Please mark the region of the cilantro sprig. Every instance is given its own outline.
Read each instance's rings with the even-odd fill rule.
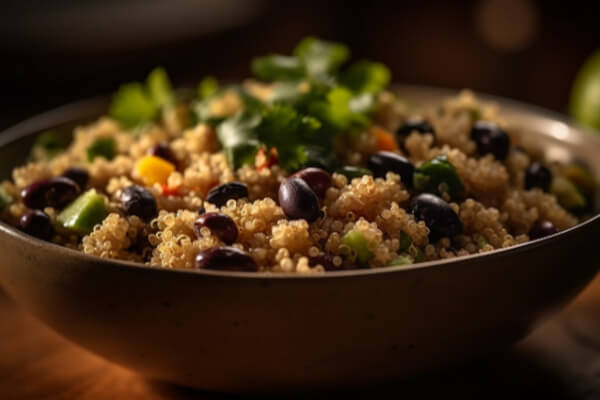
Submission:
[[[291,56],[276,54],[255,58],[252,63],[252,71],[260,79],[273,83],[273,91],[267,103],[262,105],[267,111],[261,110],[261,122],[257,124],[254,130],[256,140],[268,147],[276,147],[279,154],[280,165],[287,169],[297,169],[307,162],[310,154],[330,155],[335,137],[344,134],[352,134],[369,124],[376,94],[385,88],[390,80],[390,72],[383,64],[364,60],[353,63],[347,69],[341,69],[350,57],[350,50],[342,44],[309,37],[300,42]],[[302,128],[302,120],[312,121],[311,129]],[[231,162],[235,168],[240,162]]]
[[[133,128],[142,124],[153,121],[157,119],[162,108],[172,106],[175,101],[174,93],[168,76],[164,68],[159,67],[151,71],[147,78],[145,83],[135,82],[129,83],[122,85],[114,96],[109,111],[110,116],[121,123],[126,128]]]
[[[344,67],[350,57],[349,48],[344,44],[307,37],[298,44],[291,55],[273,54],[255,58],[251,65],[252,72],[259,79],[273,84],[267,99],[259,100],[250,93],[245,86],[220,86],[214,77],[205,77],[197,87],[197,100],[190,105],[197,123],[206,123],[215,127],[218,139],[231,167],[236,169],[246,164],[252,164],[259,149],[264,147],[277,150],[280,167],[291,171],[307,165],[322,165],[329,169],[336,168],[332,150],[335,141],[339,136],[355,134],[368,125],[377,93],[384,89],[390,81],[390,72],[383,64],[362,60]],[[110,115],[128,128],[157,120],[162,108],[172,106],[176,100],[165,70],[157,67],[148,77],[145,83],[137,82],[123,85],[116,94],[110,109]],[[214,115],[212,104],[234,92],[242,105],[242,110],[234,115]]]
[[[264,107],[258,112],[246,111],[225,120],[217,126],[217,136],[226,154],[228,161],[233,168],[238,168],[245,164],[253,164],[255,155],[262,146],[277,149],[282,168],[291,170],[300,168],[307,157],[305,147],[314,142],[319,142],[318,132],[321,127],[321,123],[313,117],[299,115],[292,107],[284,105],[278,105],[273,107]]]
[[[343,44],[332,42],[319,40],[313,37],[304,38],[296,47],[293,56],[289,56],[278,54],[272,54],[265,56],[255,58],[252,63],[252,72],[260,79],[268,81],[295,80],[299,80],[308,77],[316,81],[327,82],[334,76],[337,70],[348,58],[350,53],[348,48]]]

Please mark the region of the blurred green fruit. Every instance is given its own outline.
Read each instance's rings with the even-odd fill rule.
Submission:
[[[569,110],[572,117],[579,122],[592,128],[600,131],[600,50],[598,50],[588,58],[578,73],[572,89]]]

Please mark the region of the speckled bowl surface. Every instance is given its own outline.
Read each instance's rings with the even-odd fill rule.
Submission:
[[[540,320],[572,299],[594,276],[600,263],[596,250],[600,229],[600,216],[596,216],[575,227],[543,239],[483,255],[462,257],[451,261],[429,262],[412,266],[336,272],[315,276],[269,275],[252,273],[170,270],[96,258],[31,238],[0,222],[0,283],[15,301],[65,337],[99,355],[153,378],[210,390],[229,391],[282,391],[348,387],[396,380],[456,364],[510,344],[526,335]],[[560,115],[512,101],[482,96],[498,102],[507,118],[528,129],[523,138],[538,147],[549,160],[583,160],[600,178],[600,139],[582,132]],[[68,106],[25,121],[0,135],[0,178],[8,177],[12,168],[24,160],[36,133],[48,128],[69,128],[104,113],[107,102],[101,99]],[[416,103],[429,102],[452,93],[446,90],[411,86],[397,86],[402,96]]]

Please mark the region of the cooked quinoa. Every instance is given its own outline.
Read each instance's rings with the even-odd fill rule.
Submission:
[[[294,56],[268,56],[256,59],[252,68],[258,80],[247,80],[242,85],[221,88],[211,77],[202,81],[196,99],[178,98],[162,69],[153,71],[146,84],[126,84],[117,93],[108,115],[74,130],[71,143],[63,148],[47,131],[34,147],[27,162],[13,170],[12,179],[0,183],[1,219],[34,236],[99,257],[133,261],[164,268],[201,268],[294,273],[322,273],[327,270],[386,267],[481,253],[508,247],[572,227],[590,210],[593,181],[584,167],[544,163],[516,145],[523,127],[514,127],[494,104],[482,103],[470,90],[422,108],[409,107],[401,95],[384,90],[390,75],[380,63],[360,62],[340,71],[340,58],[348,55],[344,45],[308,38],[298,46]],[[329,67],[320,71],[317,60]]]

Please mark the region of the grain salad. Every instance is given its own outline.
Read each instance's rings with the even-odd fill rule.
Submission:
[[[513,126],[495,105],[482,102],[469,90],[419,109],[387,89],[391,74],[384,65],[366,60],[347,64],[349,49],[341,44],[307,37],[295,49],[292,56],[273,54],[252,60],[253,78],[236,85],[221,85],[212,77],[203,78],[196,91],[174,91],[163,68],[153,69],[146,81],[124,84],[114,96],[107,115],[73,130],[69,144],[59,132],[49,131],[39,134],[27,162],[13,170],[11,179],[0,183],[0,219],[35,237],[96,256],[138,262],[157,267],[311,274],[334,270],[396,266],[492,251],[540,238],[576,225],[591,209],[595,182],[585,166],[548,163],[522,147],[519,132],[528,127]]]

